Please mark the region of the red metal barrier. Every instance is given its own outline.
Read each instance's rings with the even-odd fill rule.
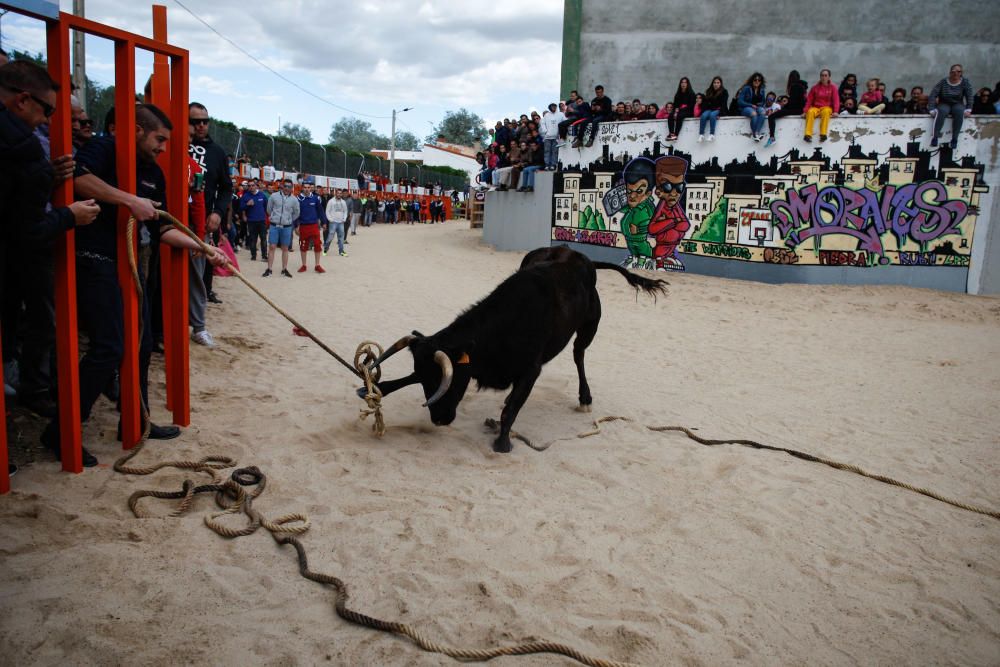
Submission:
[[[187,141],[188,52],[166,43],[166,7],[154,6],[154,40],[62,12],[57,20],[30,14],[46,21],[49,75],[61,86],[57,94],[57,110],[50,122],[51,155],[57,156],[71,153],[69,38],[70,29],[112,40],[115,52],[117,188],[134,193],[136,189],[135,102],[135,49],[140,48],[154,53],[157,91],[154,97],[175,126],[163,166],[167,184],[167,210],[187,224]],[[56,325],[62,468],[72,472],[82,472],[82,448],[79,400],[75,257],[75,232],[69,231],[56,243],[55,272]],[[187,308],[188,291],[187,252],[171,249],[163,254],[167,267],[163,290],[171,347],[168,370],[169,399],[175,424],[189,424]],[[128,262],[125,228],[130,214],[125,206],[119,207],[118,238],[119,279],[124,303],[125,345],[120,381],[123,448],[133,448],[142,433],[139,403],[138,323],[141,316]],[[56,187],[52,203],[63,207],[72,201],[72,180]],[[7,464],[6,428],[0,438],[0,463]],[[0,494],[10,489],[6,467],[0,477]],[[0,3],[2,7],[18,12],[23,10]],[[169,57],[169,83],[166,62]]]

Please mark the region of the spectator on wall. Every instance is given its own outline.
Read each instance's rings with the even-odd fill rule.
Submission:
[[[862,94],[861,98],[858,103],[857,110],[865,115],[880,114],[886,107],[886,102],[883,93],[878,89],[879,83],[878,78],[871,78],[866,83],[866,92]]]
[[[984,87],[979,90],[973,103],[972,113],[979,115],[986,114],[991,115],[996,113],[995,107],[992,101],[992,92],[988,87]]]
[[[642,120],[652,120],[658,118],[659,108],[656,103],[650,103],[645,106],[645,110],[642,115]]]
[[[854,98],[856,101],[858,96],[857,89],[857,78],[855,74],[848,73],[844,78],[839,87],[839,96],[841,104],[848,98]]]
[[[949,76],[940,80],[934,87],[928,97],[928,110],[935,118],[934,129],[931,146],[937,146],[941,131],[947,117],[952,116],[952,135],[950,145],[952,149],[956,148],[964,117],[971,115],[974,96],[972,85],[968,79],[963,76],[963,66],[955,63],[950,69]]]
[[[710,85],[703,95],[699,120],[699,142],[704,140],[706,124],[710,130],[708,141],[714,141],[716,131],[717,121],[721,113],[725,110],[728,103],[728,92],[725,88],[722,77],[716,76],[712,80]]]
[[[782,104],[781,109],[768,115],[767,119],[769,130],[769,137],[766,145],[771,146],[775,141],[776,119],[789,116],[800,116],[804,113],[805,107],[807,87],[801,79],[800,73],[796,70],[791,70],[788,76],[786,87],[787,103]]]
[[[893,91],[891,100],[887,102],[884,113],[889,114],[900,115],[906,113],[906,99],[905,101],[906,92],[904,88],[896,88]]]
[[[579,107],[581,100],[576,90],[572,90],[569,95],[569,99],[564,104],[564,109],[565,119],[559,123],[559,135],[560,139],[565,140],[570,126],[582,118]]]
[[[565,119],[565,115],[559,111],[555,102],[548,105],[548,111],[543,115],[541,123],[542,128],[543,148],[543,157],[544,169],[555,171],[558,166],[558,150],[557,146],[559,138],[559,126]]]
[[[751,138],[758,143],[763,137],[761,130],[766,120],[766,115],[764,105],[766,98],[766,83],[763,75],[755,71],[747,80],[737,95],[737,99],[741,114],[749,119],[751,131]]]
[[[634,120],[631,113],[631,107],[626,108],[625,102],[618,102],[615,106],[613,114],[613,120],[618,121],[623,121]]]
[[[587,130],[591,130],[585,146],[591,147],[598,132],[599,124],[610,119],[612,113],[613,103],[611,99],[604,94],[604,87],[598,84],[595,88],[595,96],[590,104],[590,112],[589,116],[579,127],[576,141],[574,143],[574,147],[578,148],[584,145],[583,140]]]
[[[840,113],[840,99],[837,88],[831,83],[831,73],[829,69],[823,69],[820,73],[820,81],[809,90],[806,101],[805,126],[804,141],[811,142],[814,122],[818,115],[820,119],[820,141],[826,141],[829,123],[831,116]]]
[[[672,141],[676,140],[680,131],[683,120],[693,116],[696,99],[695,94],[691,87],[690,80],[686,77],[681,77],[673,99],[673,112],[667,117],[668,133],[667,141]]]
[[[922,105],[922,99],[924,92],[922,86],[914,86],[910,92],[910,99],[906,102],[905,109],[905,113],[910,114],[924,114],[928,113],[926,105]]]
[[[1000,115],[1000,81],[998,81],[993,91],[991,99],[995,107],[995,112]]]
[[[847,97],[842,104],[841,110],[839,114],[841,116],[854,115],[858,113],[858,111],[855,99],[851,97]]]

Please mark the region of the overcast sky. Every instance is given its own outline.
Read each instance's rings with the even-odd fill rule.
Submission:
[[[352,110],[348,112],[317,100],[266,70],[206,27],[173,0],[161,0],[167,7],[170,42],[191,52],[190,99],[204,102],[212,115],[245,127],[275,133],[280,119],[309,127],[315,140],[325,141],[334,122],[347,115],[369,121],[378,132],[389,135],[392,109],[414,108],[397,116],[397,130],[407,130],[423,139],[448,111],[465,107],[489,121],[541,108],[558,98],[563,0],[449,0],[355,0],[348,2],[293,0],[273,4],[243,0],[180,0],[188,9],[258,59],[327,102]],[[86,0],[86,18],[143,35],[151,35],[151,3],[104,0]],[[43,24],[9,12],[1,22],[3,48],[45,52]],[[113,57],[110,41],[87,37],[87,74],[102,84],[113,84]],[[142,86],[152,69],[152,56],[137,53],[137,80]],[[72,11],[72,0],[60,0],[62,11]]]

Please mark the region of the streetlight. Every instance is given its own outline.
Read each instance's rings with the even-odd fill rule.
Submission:
[[[321,146],[323,153],[323,176],[326,177],[327,173],[327,152],[325,146]]]
[[[418,179],[417,187],[421,186],[422,180],[422,173],[420,164],[415,164],[416,169],[417,167],[418,174],[417,181]]]
[[[299,163],[299,175],[302,175],[303,171],[303,151],[301,141],[292,139],[299,147],[299,158],[300,156]]]
[[[272,158],[271,163],[273,168],[276,170],[277,168],[275,153],[275,140],[273,135],[269,135],[272,145]]]
[[[390,168],[389,177],[390,183],[396,182],[394,177],[395,149],[396,119],[397,110],[393,109],[392,112],[392,120],[390,146]],[[413,109],[412,107],[400,109],[399,113],[405,112]]]

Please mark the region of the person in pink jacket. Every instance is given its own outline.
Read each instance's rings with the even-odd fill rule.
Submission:
[[[823,69],[820,73],[820,81],[809,90],[806,101],[804,141],[812,142],[813,123],[818,115],[820,119],[820,141],[826,141],[829,123],[831,116],[838,114],[840,109],[839,91],[837,87],[831,83],[831,73],[829,69]]]

